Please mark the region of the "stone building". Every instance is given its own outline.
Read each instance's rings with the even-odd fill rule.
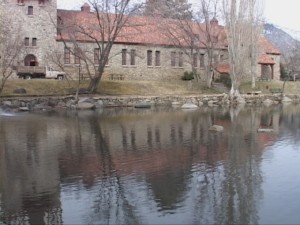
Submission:
[[[75,54],[77,47],[86,52],[85,55],[92,66],[89,70],[93,72],[95,66],[99,60],[97,56],[99,50],[97,44],[87,38],[78,38],[75,45],[70,35],[65,31],[58,31],[61,24],[68,24],[68,22],[76,20],[80,25],[84,26],[94,20],[94,16],[88,4],[84,4],[79,11],[57,9],[57,0],[0,0],[1,10],[1,16],[11,20],[14,27],[22,24],[22,31],[24,34],[24,40],[25,50],[20,57],[16,64],[30,66],[43,66],[45,65],[65,70],[71,76],[75,78],[87,75],[87,67],[82,59]],[[193,66],[199,74],[203,74],[207,61],[207,53],[204,45],[199,44],[200,50],[195,55],[187,54],[185,49],[176,44],[166,36],[161,28],[161,24],[167,22],[160,19],[151,17],[133,16],[130,20],[136,24],[139,24],[139,28],[129,27],[121,31],[127,36],[122,35],[116,40],[111,51],[110,55],[103,78],[108,79],[115,78],[119,79],[140,80],[163,80],[180,79],[185,71],[191,71]],[[274,79],[280,79],[280,52],[275,48],[263,37],[260,45],[261,53],[257,70],[257,77],[267,76]],[[219,41],[216,46],[214,60],[216,63],[215,72],[216,76],[230,73],[227,58],[227,49],[225,32],[223,27],[219,25],[217,20],[213,19],[211,24],[217,32],[214,38]]]

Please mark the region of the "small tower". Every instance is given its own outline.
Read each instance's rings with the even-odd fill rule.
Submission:
[[[0,15],[11,24],[16,34],[21,34],[23,38],[25,52],[23,56],[21,56],[18,63],[21,65],[32,66],[36,66],[40,65],[43,66],[47,64],[47,55],[56,47],[57,6],[57,0],[9,0],[11,1],[0,0],[1,11]]]

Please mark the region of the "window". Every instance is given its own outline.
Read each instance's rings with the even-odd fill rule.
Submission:
[[[218,63],[219,61],[219,57],[216,53],[213,57],[214,63]]]
[[[33,15],[33,6],[28,6],[28,15]]]
[[[174,67],[176,66],[176,52],[171,52],[171,66]]]
[[[148,50],[147,53],[147,66],[152,66],[152,50]]]
[[[64,63],[66,64],[70,64],[70,49],[69,48],[65,48],[64,51]]]
[[[127,53],[127,49],[122,49],[122,65],[126,65],[127,63],[126,59]]]
[[[80,50],[78,49],[74,49],[74,64],[80,64]]]
[[[99,63],[100,59],[100,49],[99,48],[95,48],[94,51],[94,63],[97,65],[99,65],[100,61]]]
[[[17,0],[17,3],[20,4],[24,4],[24,0]]]
[[[29,38],[27,37],[25,37],[24,42],[25,46],[29,46]]]
[[[37,38],[32,38],[32,46],[37,46]]]
[[[40,0],[37,2],[41,5],[44,5],[45,1],[46,0]]]
[[[160,66],[161,65],[160,58],[160,51],[156,51],[155,54],[155,66]]]
[[[195,69],[198,65],[198,55],[199,54],[195,53],[193,55],[193,66]]]
[[[179,60],[178,65],[179,67],[183,67],[183,54],[181,51],[179,54]]]
[[[135,65],[136,64],[135,60],[136,54],[136,52],[133,48],[130,52],[130,65]]]
[[[220,56],[220,61],[222,62],[224,59],[224,55],[222,53]]]
[[[204,54],[200,54],[200,68],[204,68],[205,64],[204,63]]]

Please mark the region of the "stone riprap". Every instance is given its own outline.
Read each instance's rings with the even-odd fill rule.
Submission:
[[[40,111],[63,110],[73,110],[94,109],[106,107],[132,107],[141,102],[146,102],[152,106],[176,106],[180,107],[186,104],[192,104],[201,107],[216,107],[242,104],[251,105],[271,105],[284,103],[287,98],[293,103],[300,103],[300,95],[286,95],[283,97],[280,95],[259,95],[255,96],[247,95],[242,95],[244,101],[236,100],[230,101],[229,96],[225,94],[219,95],[208,95],[186,96],[108,96],[88,96],[80,97],[76,102],[74,96],[54,97],[4,97],[0,98],[0,109],[7,111]]]

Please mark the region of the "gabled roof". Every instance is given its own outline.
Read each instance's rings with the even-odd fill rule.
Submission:
[[[260,54],[258,62],[260,64],[264,64],[271,65],[276,64],[275,62],[268,54],[264,53],[262,54]]]
[[[127,23],[122,29],[114,43],[149,45],[168,46],[188,46],[192,36],[196,36],[198,40],[196,46],[204,48],[207,43],[206,27],[204,24],[200,24],[189,21],[184,21],[185,25],[187,25],[190,35],[182,32],[182,29],[178,29],[179,24],[177,20],[159,18],[143,16],[130,16]],[[70,40],[74,38],[78,41],[87,42],[94,42],[94,40],[83,34],[74,29],[75,25],[89,31],[89,33],[101,40],[101,33],[99,29],[97,18],[95,13],[84,10],[80,11],[64,10],[58,9],[58,20],[63,22],[62,34],[57,36],[57,40]],[[280,51],[271,44],[265,37],[261,37],[259,42],[261,53],[259,60],[259,63],[264,64],[275,64],[274,60],[272,60],[267,54],[280,55]],[[215,47],[219,49],[227,49],[228,46],[224,27],[219,25],[216,19],[209,28],[216,45]],[[112,20],[116,18],[116,14],[103,14],[105,18]],[[86,3],[83,7],[88,7]],[[168,31],[172,29],[172,34]]]
[[[176,20],[142,16],[130,16],[126,25],[122,29],[114,43],[118,43],[151,45],[176,46],[180,45],[183,46],[187,46],[190,38],[177,27],[180,26]],[[63,22],[62,34],[57,36],[57,40],[70,40],[70,29],[74,28],[74,25],[79,26],[91,32],[92,35],[100,37],[100,31],[98,30],[98,22],[95,13],[83,11],[58,10],[58,20]],[[205,32],[205,26],[202,24],[191,23],[190,21],[186,21],[186,23],[189,27],[191,35],[196,35],[198,41],[197,45],[200,47],[205,47],[205,44],[203,40],[207,39]],[[226,49],[226,37],[224,27],[217,25],[212,25],[211,32],[216,44],[216,48]],[[76,40],[81,41],[94,41],[85,35],[76,32]],[[105,17],[109,16],[112,21],[117,16],[114,14],[106,14]],[[167,31],[172,30],[172,34]],[[167,30],[165,26],[169,26]],[[177,37],[172,36],[170,35],[175,35]]]

